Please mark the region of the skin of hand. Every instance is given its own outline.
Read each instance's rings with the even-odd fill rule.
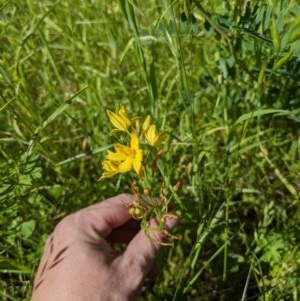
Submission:
[[[76,212],[64,218],[57,226],[46,242],[45,249],[35,279],[31,301],[51,301],[64,300],[81,301],[136,300],[144,281],[154,264],[155,257],[160,249],[163,237],[162,233],[151,231],[152,240],[147,237],[137,221],[133,220],[129,214],[126,206],[136,199],[134,195],[123,194],[106,200]],[[127,243],[126,249],[121,253],[115,251],[111,243]],[[176,219],[166,219],[166,226],[169,231],[173,229],[176,224]],[[156,220],[151,220],[151,227],[157,226]]]

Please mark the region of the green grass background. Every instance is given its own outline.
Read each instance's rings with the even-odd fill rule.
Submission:
[[[165,158],[166,176],[171,185],[182,179],[182,185],[174,202],[174,211],[181,217],[175,233],[179,237],[173,248],[165,248],[160,256],[161,274],[154,280],[147,280],[140,300],[300,300],[300,225],[299,220],[300,156],[300,71],[300,5],[297,1],[187,0],[138,1],[130,0],[108,1],[65,1],[1,0],[0,6],[0,300],[29,300],[33,278],[47,237],[61,218],[72,212],[116,194],[131,191],[125,177],[96,182],[102,172],[101,162],[112,143],[106,110],[116,110],[123,104],[131,116],[144,116],[151,113],[159,128],[167,128],[170,134],[167,142],[170,148]]]

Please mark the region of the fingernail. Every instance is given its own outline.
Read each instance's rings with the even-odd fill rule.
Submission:
[[[178,222],[178,218],[174,218],[176,217],[172,218],[166,218],[166,220],[165,225],[168,231],[170,231],[176,226]]]

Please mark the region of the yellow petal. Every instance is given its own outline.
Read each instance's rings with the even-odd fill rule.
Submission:
[[[128,157],[127,159],[120,164],[118,170],[120,173],[124,173],[130,171],[132,169],[132,165],[133,161],[132,158]]]
[[[115,172],[104,172],[98,180],[99,181],[105,178],[109,178],[114,176],[114,175],[118,173],[118,171],[113,171]]]
[[[138,148],[139,150],[139,140],[136,134],[132,133],[131,134],[131,149],[137,150]]]
[[[156,127],[155,125],[151,125],[150,127],[145,134],[145,137],[149,145],[154,146],[156,138]]]
[[[99,180],[101,180],[105,178],[108,178],[113,176],[119,172],[118,170],[119,162],[108,161],[104,161],[102,164],[104,169],[107,171],[103,173]]]
[[[106,155],[106,159],[112,161],[122,161],[126,159],[127,157],[127,155],[122,152],[118,152],[118,148],[116,144],[115,147],[117,151],[116,153],[110,152]]]
[[[119,109],[119,115],[123,115],[127,116],[127,112],[124,106],[120,106],[122,107]]]
[[[154,146],[159,146],[162,142],[167,132],[166,130],[163,131],[158,133],[156,137],[156,140],[155,141]]]
[[[122,107],[119,110],[119,114],[122,119],[127,126],[127,128],[132,124],[131,120],[128,117],[127,112],[124,106],[120,106]]]
[[[120,162],[114,161],[104,161],[102,164],[104,169],[109,172],[113,171],[117,171],[118,169],[118,165],[119,167]]]
[[[141,161],[139,160],[134,160],[133,163],[133,167],[137,174],[140,175],[141,173],[141,166],[142,168]]]
[[[109,110],[107,110],[107,114],[111,123],[116,127],[116,129],[123,131],[126,131],[128,128],[132,123],[128,117],[127,117],[125,109],[124,110],[124,106],[122,110],[122,107],[119,112],[119,114],[117,114]]]
[[[123,131],[127,130],[127,126],[123,119],[118,115],[111,111],[107,110],[107,114],[111,123],[118,129],[121,130],[125,130]]]
[[[129,118],[126,110],[124,106],[121,106],[120,111],[119,109],[119,114],[122,118],[128,125],[129,126],[135,121],[140,119],[139,117]]]
[[[124,106],[121,106],[120,110],[119,108],[119,114],[121,115],[122,114],[126,116],[127,116],[127,114],[126,110]]]
[[[145,137],[147,141],[150,146],[159,146],[161,143],[164,137],[167,132],[166,130],[162,131],[157,133],[156,126],[152,124],[145,134]]]
[[[124,145],[119,144],[115,144],[114,147],[117,153],[121,156],[122,156],[122,158],[124,159],[117,159],[119,160],[123,160],[126,158],[123,158],[125,155],[125,157],[130,156],[132,151],[131,148],[128,147]]]
[[[141,162],[142,160],[143,154],[143,150],[141,149],[137,149],[135,153],[135,157],[134,160],[137,160]]]
[[[151,121],[151,116],[149,115],[148,114],[142,126],[142,131],[145,132],[149,129]]]

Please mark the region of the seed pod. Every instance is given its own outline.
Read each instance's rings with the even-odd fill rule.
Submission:
[[[136,220],[140,220],[144,217],[145,213],[146,212],[144,208],[138,205],[137,205],[130,207],[128,210],[128,211],[132,218]]]

